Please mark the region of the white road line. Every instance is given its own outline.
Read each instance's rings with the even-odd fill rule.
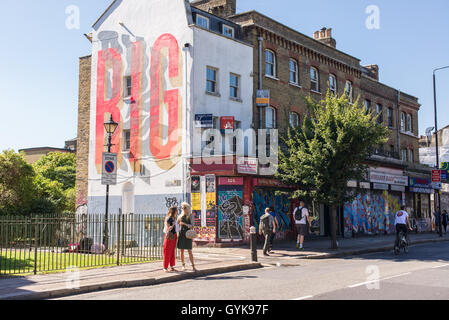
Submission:
[[[360,283],[353,285],[347,287],[349,288],[354,288],[369,284],[373,284],[374,283],[391,279],[408,275],[412,274],[410,273],[412,272],[407,272],[409,273],[406,273],[389,277],[377,280],[368,281],[361,283]]]
[[[309,299],[314,297],[312,296],[307,296],[303,297],[294,299],[290,299],[296,301]]]
[[[449,264],[444,264],[446,265],[443,265],[432,267],[432,269],[443,268],[444,267],[448,267],[449,265]]]

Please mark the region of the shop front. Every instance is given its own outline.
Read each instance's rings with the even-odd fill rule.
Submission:
[[[413,200],[413,209],[409,211],[413,213],[411,216],[414,220],[417,226],[418,232],[428,232],[432,230],[432,217],[431,202],[434,191],[431,180],[419,177],[409,177],[409,181],[408,194]]]
[[[369,181],[359,182],[358,189],[353,189],[354,191],[359,190],[354,200],[348,203],[344,207],[344,236],[354,236],[358,234],[374,235],[379,234],[391,234],[395,232],[394,223],[395,214],[406,201],[406,188],[408,185],[408,177],[404,176],[402,170],[387,168],[370,168],[369,175]]]

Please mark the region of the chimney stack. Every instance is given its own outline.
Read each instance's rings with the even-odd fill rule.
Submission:
[[[377,81],[379,81],[379,66],[374,64],[372,65],[363,66],[365,75],[366,75],[376,80]]]
[[[325,27],[320,30],[315,32],[314,35],[314,39],[319,41],[331,47],[336,48],[336,40],[332,38],[332,28],[325,28]]]
[[[198,0],[191,2],[192,6],[204,11],[209,12],[217,16],[224,18],[231,16],[236,14],[236,0]]]

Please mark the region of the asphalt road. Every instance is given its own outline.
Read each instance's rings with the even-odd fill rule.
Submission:
[[[279,260],[280,265],[254,270],[211,276],[156,286],[113,290],[68,297],[60,300],[230,300],[398,300],[449,300],[449,244],[445,242],[412,246],[408,255],[395,256],[392,252],[378,253],[346,258],[325,260],[292,260],[288,263],[284,260]],[[278,263],[274,259],[273,264]]]

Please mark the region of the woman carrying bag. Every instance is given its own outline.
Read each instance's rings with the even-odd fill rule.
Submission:
[[[170,264],[171,270],[172,271],[176,272],[175,265],[175,253],[177,241],[177,232],[179,232],[179,226],[177,220],[177,215],[178,211],[177,207],[171,207],[169,210],[165,219],[164,235],[163,260],[163,267],[165,272],[169,272],[168,268]]]
[[[181,228],[178,239],[177,248],[180,249],[180,254],[182,265],[182,271],[186,271],[184,255],[184,250],[188,250],[189,256],[193,271],[196,272],[192,250],[193,240],[196,236],[196,233],[192,230],[193,226],[192,222],[191,211],[190,205],[184,202],[181,206],[182,210],[182,215],[178,218],[178,222]]]

